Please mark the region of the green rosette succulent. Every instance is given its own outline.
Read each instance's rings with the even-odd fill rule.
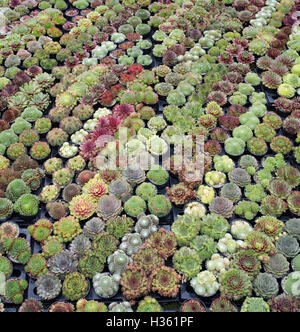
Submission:
[[[77,272],[72,273],[66,276],[62,286],[62,292],[63,294],[66,299],[72,301],[76,301],[86,296],[89,289],[89,284],[84,275]]]
[[[241,270],[235,269],[231,269],[221,276],[220,281],[220,287],[221,295],[231,300],[237,301],[243,298],[252,294],[252,285],[251,280],[247,273]]]
[[[155,299],[152,297],[148,296],[146,297],[138,303],[137,312],[162,312],[163,310],[162,308],[156,299]]]
[[[194,249],[192,249],[188,247],[182,247],[177,251],[173,257],[173,265],[176,271],[181,274],[189,280],[196,276],[201,271],[202,267],[202,260],[199,256],[198,252]]]
[[[270,308],[267,302],[266,302],[261,298],[259,298],[247,297],[242,306],[241,311],[242,312],[248,312],[255,313],[260,312],[258,313],[266,312],[270,312]]]

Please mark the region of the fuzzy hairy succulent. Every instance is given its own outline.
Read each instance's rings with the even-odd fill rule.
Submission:
[[[36,289],[38,296],[45,300],[51,300],[55,298],[60,294],[62,285],[60,279],[56,276],[52,274],[48,273],[44,275],[37,279],[36,284]]]
[[[111,275],[108,273],[99,273],[93,276],[93,286],[97,295],[104,298],[108,298],[112,297],[117,293],[119,289],[120,277],[119,275]]]
[[[261,297],[265,299],[270,299],[278,295],[279,289],[279,285],[275,277],[268,273],[260,273],[256,278],[253,283],[253,288],[256,295],[256,296]]]
[[[143,243],[143,239],[142,239],[140,234],[136,233],[127,233],[122,239],[122,243],[121,243],[119,248],[125,252],[128,256],[132,256],[133,254],[137,253],[139,249]]]
[[[247,273],[241,270],[235,269],[231,269],[221,276],[220,283],[220,287],[221,295],[231,300],[235,300],[236,301],[241,299],[252,294],[252,285],[251,280]]]
[[[122,293],[126,300],[134,300],[143,296],[147,295],[150,291],[151,284],[149,279],[144,271],[137,267],[133,265],[129,265],[123,273],[122,272],[120,283],[122,287]]]
[[[116,250],[113,254],[109,256],[107,260],[108,266],[110,273],[115,274],[120,274],[125,271],[127,266],[132,263],[132,258],[129,257],[124,251],[120,250]]]
[[[150,238],[148,237],[159,229],[157,227],[159,223],[159,219],[157,216],[153,215],[149,215],[147,216],[145,215],[140,217],[135,225],[135,232],[139,233],[143,239],[145,239]]]
[[[181,279],[179,274],[177,274],[175,270],[169,267],[165,266],[161,267],[159,267],[153,271],[150,277],[151,285],[151,290],[155,292],[158,292],[158,294],[164,297],[176,297],[179,291],[180,285],[180,281]]]

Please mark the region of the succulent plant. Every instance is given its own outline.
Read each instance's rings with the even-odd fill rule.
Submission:
[[[234,183],[240,187],[245,187],[251,183],[251,178],[247,171],[244,169],[240,168],[236,168],[229,173],[229,180],[233,183]]]
[[[178,273],[183,274],[187,279],[191,279],[195,277],[201,270],[201,266],[202,262],[201,258],[199,256],[197,251],[188,247],[182,247],[177,251],[173,257],[173,265],[175,269]]]
[[[122,242],[120,245],[120,249],[124,251],[128,256],[132,256],[133,254],[138,252],[139,249],[143,242],[142,238],[141,238],[140,234],[136,233],[128,233],[122,238]]]
[[[255,221],[256,225],[255,226],[255,231],[263,232],[264,233],[270,237],[274,239],[276,239],[281,233],[285,227],[284,223],[277,219],[277,218],[269,216],[265,216],[260,218]]]
[[[115,219],[122,211],[122,203],[118,198],[113,195],[105,195],[98,201],[97,205],[96,212],[99,218],[101,218],[106,221],[113,219]]]
[[[285,235],[280,237],[279,238],[276,242],[276,247],[278,251],[288,258],[294,258],[299,252],[299,244],[297,240],[293,237],[289,235]]]
[[[230,200],[233,202],[235,202],[239,201],[242,195],[241,189],[235,184],[233,183],[226,183],[222,188],[220,194],[221,196]]]
[[[76,308],[76,312],[107,312],[108,310],[107,306],[103,303],[95,301],[94,300],[88,301],[84,299],[79,299],[81,300],[77,301]]]
[[[300,312],[300,308],[299,299],[296,297],[291,295],[285,294],[281,294],[276,297],[272,298],[269,302],[271,312]]]
[[[148,206],[150,213],[158,217],[164,217],[168,215],[171,209],[171,205],[170,201],[167,196],[161,195],[157,195],[149,199]]]
[[[78,267],[78,271],[84,275],[86,277],[91,279],[97,274],[102,272],[104,267],[105,257],[100,254],[100,253],[93,251],[89,251],[79,260]]]
[[[223,297],[219,297],[212,301],[212,303],[210,307],[209,312],[237,312],[237,309],[227,298]]]
[[[235,254],[234,253],[233,259],[231,263],[232,267],[233,268],[241,270],[247,273],[251,280],[255,278],[259,273],[261,269],[261,263],[256,254],[253,250],[243,250],[239,252]]]
[[[60,294],[62,285],[60,279],[54,275],[49,273],[46,274],[38,278],[35,285],[36,285],[36,289],[38,296],[45,300],[51,300],[55,298]]]
[[[43,311],[43,307],[42,303],[34,299],[26,299],[19,308],[18,312],[27,313],[31,312],[32,313],[41,312]]]
[[[89,289],[89,284],[88,282],[83,275],[77,272],[74,272],[67,275],[64,280],[62,288],[62,292],[64,296],[67,300],[74,301],[78,300],[86,296],[87,293]]]
[[[107,194],[108,191],[107,186],[105,183],[96,176],[97,177],[95,177],[87,182],[83,187],[83,193],[89,196],[93,201],[97,202],[103,195]]]
[[[20,264],[21,264],[25,265],[29,260],[31,256],[31,248],[29,242],[25,239],[24,239],[20,237],[18,238],[13,238],[15,239],[10,238],[6,238],[3,243],[5,250],[8,255],[10,259]]]
[[[202,218],[201,227],[201,234],[209,236],[215,239],[219,239],[223,237],[229,229],[229,225],[225,218],[220,215],[214,214],[208,214]]]
[[[261,260],[265,261],[269,261],[269,256],[274,256],[277,252],[277,251],[272,241],[272,239],[265,234],[260,232],[254,231],[246,235],[245,242],[250,250],[251,249],[255,251]]]
[[[298,255],[292,260],[291,265],[294,271],[300,271],[300,254]]]
[[[151,290],[155,292],[158,292],[161,296],[166,297],[176,297],[178,293],[180,286],[180,277],[172,268],[164,266],[155,269],[152,273],[150,277],[151,286]]]
[[[196,277],[191,280],[191,285],[198,296],[209,297],[215,295],[216,293],[219,289],[219,284],[216,278],[211,272],[207,271],[204,271],[199,273]]]
[[[10,302],[16,304],[21,304],[23,301],[24,296],[24,292],[28,286],[28,284],[26,280],[18,279],[10,279],[6,281],[5,286],[5,299]]]
[[[163,311],[161,305],[159,304],[157,300],[152,297],[148,296],[145,297],[145,298],[138,303],[137,312],[161,312]]]
[[[247,297],[245,301],[243,303],[241,310],[241,312],[253,312],[251,313],[257,312],[261,312],[259,313],[266,312],[270,312],[270,308],[267,302],[266,302],[261,298]]]
[[[63,242],[68,242],[72,241],[75,237],[81,233],[82,231],[80,227],[79,220],[72,216],[68,216],[68,217],[61,218],[61,219],[53,224],[54,234],[60,238]]]
[[[153,248],[147,243],[140,247],[138,252],[132,256],[133,261],[132,265],[133,265],[138,268],[143,270],[147,275],[150,275],[152,271],[156,268],[158,268],[164,265],[165,261],[160,255],[159,251]]]
[[[72,253],[78,257],[82,257],[91,247],[91,243],[89,239],[84,234],[80,234],[72,241],[69,248]]]
[[[300,219],[290,219],[285,223],[285,227],[288,233],[292,236],[299,240],[300,238]]]
[[[51,257],[49,261],[48,262],[49,271],[55,275],[59,276],[61,278],[65,277],[67,274],[75,272],[77,268],[78,262],[76,257],[71,251],[67,250],[64,250],[60,252]]]
[[[109,186],[109,193],[115,196],[123,201],[125,201],[130,197],[132,192],[132,188],[130,184],[124,179],[120,178],[121,179],[117,179],[111,182]]]
[[[109,312],[133,312],[130,302],[125,301],[123,302],[114,302],[109,305]]]
[[[300,208],[299,203],[300,191],[294,191],[288,196],[287,200],[288,206],[290,211],[295,214],[295,215],[300,216]]]
[[[96,209],[96,205],[90,197],[90,196],[84,194],[77,196],[73,197],[69,205],[70,213],[71,215],[80,220],[85,220],[89,218],[95,213]]]
[[[204,260],[211,258],[213,254],[217,253],[217,243],[210,237],[206,235],[202,235],[204,236],[198,236],[193,239],[191,243],[191,248],[195,249],[198,253],[201,259]]]
[[[212,200],[209,205],[209,209],[212,214],[214,214],[222,216],[225,218],[230,218],[232,217],[234,208],[233,203],[231,200],[225,197],[221,196],[222,197],[217,197]]]
[[[42,254],[36,254],[32,255],[25,267],[24,269],[27,274],[32,278],[37,278],[43,275],[48,272],[47,266],[48,262],[47,261],[43,256]]]
[[[130,184],[134,185],[142,183],[145,180],[146,176],[144,171],[138,166],[130,165],[129,167],[122,172],[123,176]]]
[[[66,312],[75,312],[75,310],[73,304],[66,302],[57,302],[53,304],[52,304],[49,309],[49,312],[57,312],[61,313]]]
[[[295,187],[299,185],[300,181],[300,171],[296,168],[292,166],[288,165],[285,165],[285,166],[278,169],[277,172],[278,177],[282,178],[290,185],[294,188]]]
[[[28,229],[29,234],[33,237],[34,240],[38,242],[42,242],[46,240],[51,235],[53,228],[53,224],[47,219],[40,219],[36,221],[35,224],[28,226],[27,231]]]
[[[220,283],[220,287],[221,295],[233,300],[239,300],[243,298],[252,294],[252,287],[251,280],[247,273],[241,270],[235,269],[231,269],[221,276]]]
[[[128,200],[126,201],[124,205],[124,209],[127,214],[128,215],[132,217],[137,217],[145,212],[146,208],[146,203],[141,197],[137,196],[133,196]]]
[[[192,217],[188,216],[178,216],[178,219],[172,224],[171,229],[172,231],[175,235],[179,246],[188,246],[191,241],[198,235],[200,229],[200,225],[198,220]]]
[[[107,232],[112,235],[118,239],[122,238],[125,235],[131,231],[133,225],[133,221],[131,218],[124,216],[120,216],[113,220],[108,221],[107,224]]]
[[[48,203],[50,203],[57,199],[57,196],[58,198],[60,192],[60,188],[55,185],[49,185],[44,187],[43,186],[41,193],[40,191],[39,197],[40,201],[47,204]]]
[[[256,278],[253,283],[253,288],[256,295],[256,296],[261,297],[264,299],[270,299],[278,295],[279,290],[279,286],[277,281],[275,277],[268,273],[260,273]]]
[[[51,202],[47,203],[46,208],[51,218],[55,220],[58,220],[64,217],[68,214],[68,207],[66,203],[65,202],[55,201],[56,202]]]
[[[4,256],[1,255],[0,258],[0,272],[3,273],[5,279],[9,278],[11,275],[13,270],[13,266],[10,260]]]
[[[6,197],[10,200],[14,202],[18,200],[22,195],[31,193],[30,192],[30,189],[23,180],[19,179],[17,179],[9,183],[6,190]]]
[[[133,300],[141,297],[147,295],[150,291],[150,282],[144,271],[132,265],[129,265],[123,273],[122,272],[120,283],[122,287],[122,292],[124,297],[128,300]]]
[[[105,223],[102,219],[95,217],[86,222],[86,223],[83,228],[83,234],[87,237],[92,240],[98,235],[104,232],[105,227]]]
[[[109,256],[107,261],[110,273],[115,274],[120,274],[125,271],[126,267],[130,264],[132,263],[132,259],[128,256],[127,256],[125,252],[121,250],[118,250],[113,253],[113,254]]]
[[[262,214],[264,215],[268,215],[272,216],[277,217],[281,216],[287,209],[287,203],[281,199],[277,197],[272,195],[267,195],[261,202],[261,207],[260,209]]]
[[[49,236],[46,240],[44,240],[42,247],[42,252],[45,257],[45,258],[49,258],[58,253],[64,249],[64,245],[62,239],[61,239],[58,237],[53,236]]]
[[[95,237],[92,243],[92,250],[97,253],[106,258],[110,255],[116,250],[119,243],[119,241],[113,236],[105,232],[103,232]]]

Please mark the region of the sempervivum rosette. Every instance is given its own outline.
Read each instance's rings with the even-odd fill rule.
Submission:
[[[85,220],[89,218],[95,213],[96,207],[96,203],[87,195],[80,195],[75,197],[74,197],[70,203],[69,207],[71,215],[72,215],[80,220]]]
[[[233,202],[227,198],[223,197],[217,197],[213,199],[210,204],[209,207],[210,212],[213,213],[223,216],[225,218],[231,218],[233,214],[234,208]]]
[[[275,296],[278,295],[279,290],[279,286],[277,281],[275,277],[268,273],[260,273],[254,281],[253,283],[253,287],[256,295],[265,299],[270,299]]]
[[[171,268],[166,266],[162,266],[154,270],[150,278],[151,282],[151,287],[152,291],[154,291],[158,292],[161,296],[166,297],[171,297],[173,298],[177,296],[180,286],[180,281],[181,279],[179,274],[177,274],[175,270]]]
[[[300,216],[300,191],[293,191],[289,196],[287,200],[288,206],[291,212],[298,216]]]
[[[220,281],[220,287],[221,295],[231,300],[235,300],[236,301],[241,299],[252,294],[252,285],[250,277],[244,271],[236,269],[231,269],[221,276]]]
[[[55,298],[60,294],[62,286],[60,279],[56,276],[52,274],[48,273],[44,275],[37,279],[36,283],[37,291],[38,296],[45,300],[51,300]]]
[[[269,238],[266,234],[259,232],[253,231],[247,235],[245,239],[245,243],[246,243],[248,248],[253,250],[258,254],[260,259],[265,262],[269,261],[269,255],[272,256],[277,253],[277,251],[270,237]]]
[[[245,187],[249,184],[251,183],[251,178],[247,171],[244,169],[240,168],[236,168],[229,173],[229,180],[233,183],[234,183],[240,187]]]
[[[98,216],[104,220],[107,221],[113,219],[115,219],[122,211],[122,202],[118,198],[113,195],[104,195],[98,202],[96,211]]]
[[[131,264],[131,265],[127,266],[126,271],[122,273],[120,283],[122,287],[122,292],[125,299],[129,300],[133,300],[141,297],[147,295],[150,291],[150,281],[144,271],[138,268]]]
[[[146,176],[144,171],[137,165],[129,165],[123,172],[123,176],[130,184],[134,185],[142,183],[145,180]]]
[[[268,189],[272,195],[276,196],[280,198],[285,199],[289,196],[292,190],[292,188],[287,182],[280,178],[276,178],[269,183]]]
[[[49,269],[49,271],[56,275],[60,277],[64,277],[66,274],[70,273],[75,272],[77,268],[78,262],[75,255],[70,251],[66,250],[64,250],[51,257],[51,258],[48,263]]]
[[[107,193],[108,189],[107,190],[107,185],[98,177],[96,176],[83,186],[83,193],[88,195],[88,196],[92,198],[93,201],[97,202],[101,197]]]
[[[132,193],[132,188],[128,182],[125,179],[121,178],[120,179],[116,179],[116,180],[110,183],[109,188],[109,193],[124,201],[128,199]]]

